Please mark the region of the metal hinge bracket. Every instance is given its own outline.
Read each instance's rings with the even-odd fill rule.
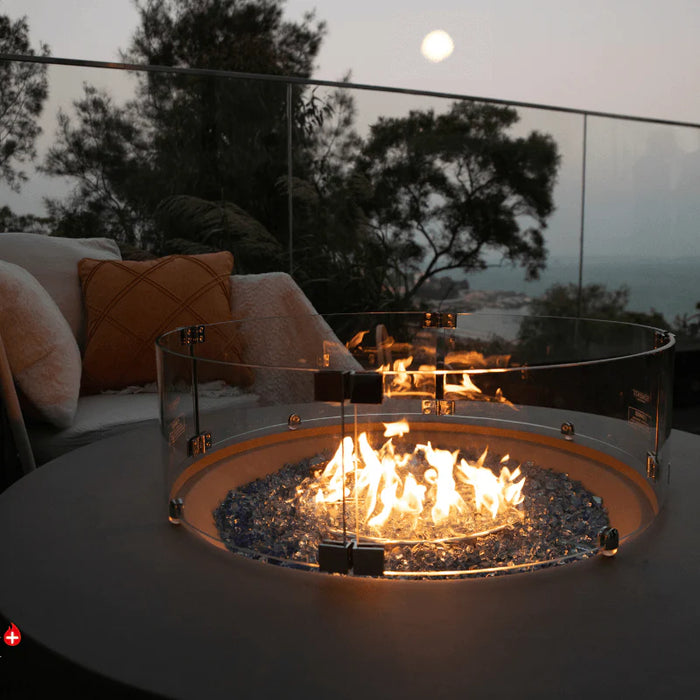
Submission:
[[[669,332],[665,331],[655,331],[654,338],[654,348],[657,349],[662,347],[669,343],[671,336]]]
[[[169,521],[173,524],[179,524],[183,513],[184,503],[182,498],[174,498],[169,501]]]
[[[569,421],[565,421],[567,422],[562,423],[560,429],[561,434],[568,440],[572,440],[575,434],[575,427],[573,423]]]
[[[602,529],[599,534],[599,544],[601,553],[606,556],[613,556],[617,553],[619,546],[619,533],[616,528],[607,526]]]
[[[647,454],[647,476],[650,480],[655,481],[659,478],[659,465],[658,461],[657,456],[654,452],[649,451]]]
[[[205,325],[198,325],[196,326],[185,327],[180,329],[180,339],[181,345],[185,345],[200,344],[205,342]]]
[[[452,313],[429,312],[425,312],[424,316],[423,327],[426,328],[456,328],[456,314]]]
[[[191,438],[188,442],[188,456],[192,457],[196,457],[204,453],[212,447],[212,436],[210,432],[203,432]]]
[[[455,401],[449,400],[438,400],[426,399],[422,401],[422,413],[426,415],[430,414],[437,415],[453,415],[455,412]]]

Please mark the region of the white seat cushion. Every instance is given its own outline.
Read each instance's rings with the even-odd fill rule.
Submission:
[[[134,428],[152,424],[154,430],[159,430],[159,401],[157,393],[138,393],[134,394],[101,394],[81,397],[73,424],[65,430],[58,430],[42,425],[27,426],[37,464],[42,464],[63,454],[98,440],[121,434]],[[203,399],[201,406],[202,411],[228,410],[257,404],[258,396],[251,394],[242,394],[237,396],[230,396],[219,399]]]

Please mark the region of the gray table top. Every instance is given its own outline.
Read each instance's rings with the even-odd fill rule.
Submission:
[[[160,439],[156,430],[141,429],[124,438],[114,438],[85,447],[37,470],[0,495],[0,611],[28,635],[72,661],[111,678],[174,698],[288,697],[317,698],[517,697],[696,697],[700,683],[700,605],[700,549],[697,545],[700,436],[673,433],[673,473],[667,504],[650,529],[611,560],[602,557],[552,569],[477,580],[417,581],[348,578],[279,568],[223,552],[168,524]]]

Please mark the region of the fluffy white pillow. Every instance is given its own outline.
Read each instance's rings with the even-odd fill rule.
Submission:
[[[85,329],[85,318],[80,281],[78,277],[77,265],[79,260],[86,257],[95,259],[122,260],[116,241],[104,238],[93,238],[77,239],[47,236],[42,234],[26,233],[0,233],[0,259],[19,265],[31,273],[51,296],[67,321],[81,349],[84,345]]]
[[[20,266],[0,260],[0,335],[4,344],[13,376],[24,397],[44,420],[60,428],[70,427],[76,412],[80,388],[81,370],[81,358],[77,343],[69,325],[51,296],[29,272]]]

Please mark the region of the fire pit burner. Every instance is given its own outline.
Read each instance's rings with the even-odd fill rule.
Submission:
[[[601,498],[593,494],[580,483],[563,474],[526,462],[521,468],[525,477],[523,506],[517,519],[490,529],[458,537],[403,541],[377,537],[361,537],[361,542],[380,543],[385,546],[385,566],[388,571],[409,575],[434,575],[450,571],[505,572],[587,557],[597,551],[599,532],[609,525],[608,515]],[[319,543],[324,539],[326,522],[303,494],[308,494],[309,472],[325,467],[329,459],[317,456],[284,467],[279,471],[230,491],[213,514],[221,539],[231,551],[311,568],[316,566]],[[491,457],[487,462],[487,469],[500,468],[500,459]],[[354,522],[350,521],[348,535],[353,538]],[[334,528],[333,533],[338,537],[342,536],[342,530]]]
[[[661,507],[669,477],[670,394],[674,339],[667,333],[644,327],[590,320],[517,317],[491,319],[482,315],[409,313],[257,318],[185,334],[172,332],[158,339],[162,426],[165,439],[171,522],[181,523],[216,546],[280,564],[335,573],[405,577],[476,576],[556,565],[600,552],[609,555],[646,529]],[[282,339],[272,350],[260,342],[245,373],[227,359],[225,341],[232,338]],[[253,377],[250,387],[232,386],[242,376]]]
[[[415,438],[422,441],[428,439],[472,460],[483,453],[482,444],[491,446],[483,465],[494,475],[502,468],[502,456],[508,454],[521,466],[523,503],[516,507],[519,517],[495,532],[454,541],[391,542],[391,531],[382,538],[383,563],[379,573],[392,577],[425,577],[470,576],[528,570],[575,561],[610,547],[611,537],[600,540],[601,532],[618,529],[621,542],[640,531],[654,517],[653,493],[630,468],[604,454],[568,441],[524,432],[433,421],[415,422]],[[325,470],[337,438],[337,426],[328,425],[289,432],[278,432],[232,445],[193,464],[175,485],[184,503],[181,520],[218,547],[277,564],[306,569],[319,569],[320,550],[335,529],[338,533],[332,553],[342,559],[344,548],[338,526],[324,509],[308,508],[297,492],[309,494],[308,484],[315,473]],[[346,542],[350,547],[356,538],[352,519],[346,522]],[[373,546],[361,529],[359,550]],[[358,574],[355,560],[348,567]],[[360,427],[372,434],[370,423]]]

